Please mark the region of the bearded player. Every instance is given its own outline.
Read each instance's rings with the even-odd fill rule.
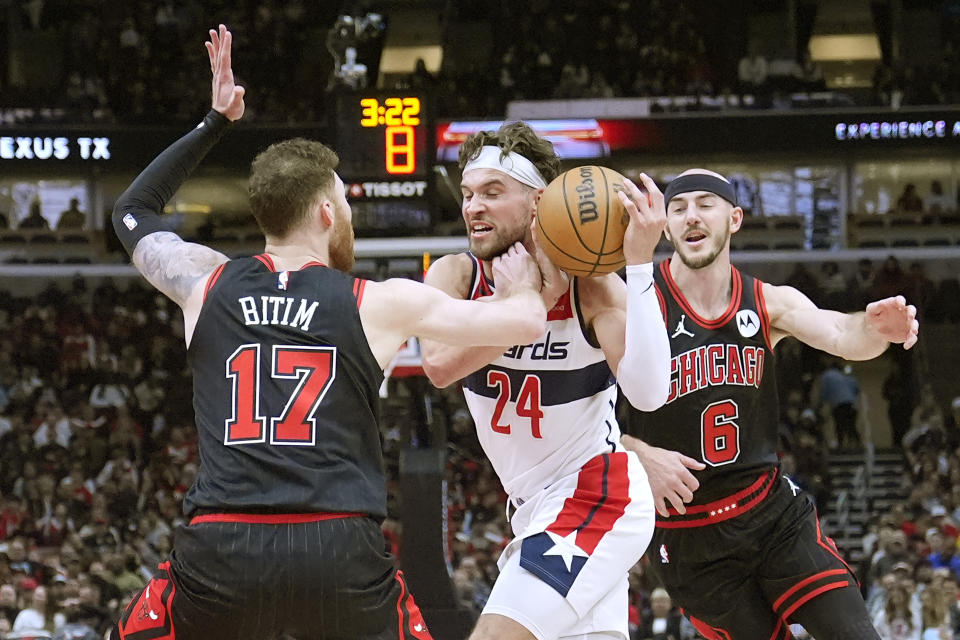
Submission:
[[[730,264],[730,235],[738,230],[744,217],[730,182],[718,173],[696,168],[682,173],[667,186],[667,236],[676,250],[656,271],[655,286],[671,340],[671,391],[664,407],[630,416],[640,427],[637,433],[649,445],[673,449],[707,465],[695,474],[702,486],[684,512],[671,509],[668,516],[658,516],[650,555],[651,567],[705,638],[722,640],[789,639],[789,623],[799,623],[817,640],[878,639],[861,597],[856,578],[831,541],[822,534],[812,500],[780,472],[776,453],[778,408],[773,348],[788,336],[847,360],[867,360],[879,356],[893,341],[908,349],[917,341],[916,309],[899,296],[870,303],[862,313],[846,314],[820,309],[794,287],[769,285],[740,272]]]
[[[544,281],[543,293],[549,313],[547,330],[534,342],[504,349],[454,347],[423,341],[424,369],[438,387],[460,380],[483,447],[508,494],[511,527],[515,537],[498,560],[501,572],[470,639],[627,638],[627,572],[644,552],[653,529],[654,498],[663,506],[666,499],[682,510],[696,486],[685,464],[700,466],[675,454],[650,448],[644,452],[652,461],[646,472],[636,456],[623,448],[615,415],[618,382],[633,405],[652,411],[664,402],[669,374],[667,337],[652,286],[652,257],[665,222],[662,195],[652,180],[643,175],[644,194],[629,181],[619,195],[631,218],[624,239],[627,283],[614,274],[591,278],[567,278],[539,254]],[[460,149],[462,209],[471,251],[441,258],[427,272],[425,282],[461,299],[481,299],[496,292],[491,279],[491,262],[516,240],[531,241],[531,226],[543,188],[559,173],[559,162],[551,144],[537,135],[522,121],[468,137]],[[647,474],[655,478],[653,496]]]
[[[385,545],[380,523],[386,517],[386,489],[378,423],[379,391],[384,368],[410,335],[463,344],[511,344],[540,336],[546,323],[538,266],[520,245],[512,246],[493,266],[499,295],[482,303],[455,300],[430,287],[408,280],[367,281],[347,275],[353,263],[353,229],[335,152],[316,141],[293,139],[270,145],[252,163],[249,187],[252,212],[266,239],[262,254],[232,260],[211,248],[187,242],[165,228],[160,213],[181,184],[244,111],[244,89],[235,85],[231,65],[231,35],[222,24],[206,44],[213,73],[213,106],[201,124],[161,153],[118,199],[113,216],[115,230],[144,278],[182,307],[189,365],[194,379],[194,408],[202,466],[183,503],[190,524],[179,528],[171,555],[148,585],[129,603],[113,632],[114,640],[264,639],[282,637],[322,639],[430,639],[428,630]]]

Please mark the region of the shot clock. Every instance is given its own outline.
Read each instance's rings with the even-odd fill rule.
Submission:
[[[353,211],[355,230],[364,235],[380,235],[422,233],[428,229],[431,221],[433,180],[431,168],[435,155],[433,116],[429,99],[425,94],[403,92],[368,91],[364,92],[338,92],[334,94],[334,117],[331,121],[333,146],[342,161],[338,170],[345,183]]]
[[[388,179],[427,175],[432,161],[428,139],[431,134],[431,120],[425,96],[402,93],[381,93],[341,93],[337,95],[336,124],[337,151],[341,158],[342,171],[358,177]]]

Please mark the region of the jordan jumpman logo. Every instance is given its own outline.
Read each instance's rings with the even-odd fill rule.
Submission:
[[[675,338],[681,335],[685,335],[690,337],[694,337],[694,334],[686,329],[684,325],[685,318],[685,314],[683,314],[680,319],[676,328],[674,332],[671,336],[671,338]]]

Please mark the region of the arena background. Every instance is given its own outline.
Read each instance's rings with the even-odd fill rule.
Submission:
[[[783,466],[817,500],[825,529],[857,568],[871,612],[884,616],[893,594],[940,637],[960,637],[958,528],[960,521],[960,383],[957,379],[960,311],[960,0],[617,1],[399,0],[384,2],[0,0],[0,516],[0,518],[0,638],[61,636],[86,624],[98,637],[165,555],[197,462],[179,310],[136,275],[108,224],[113,203],[141,167],[202,117],[209,105],[208,68],[202,42],[208,27],[223,21],[235,34],[234,68],[248,90],[247,113],[172,200],[166,218],[177,232],[235,256],[256,253],[263,243],[246,206],[246,170],[256,152],[276,140],[303,134],[329,143],[339,151],[357,226],[357,275],[420,278],[430,259],[466,248],[458,201],[456,148],[468,133],[522,117],[553,141],[566,167],[601,163],[632,177],[644,170],[662,185],[689,166],[706,166],[732,177],[747,216],[733,240],[735,265],[768,281],[794,285],[825,307],[854,311],[875,298],[902,293],[919,308],[921,339],[911,352],[894,349],[875,361],[838,365],[859,383],[858,441],[837,442],[819,380],[829,362],[791,339],[778,346]],[[463,638],[493,584],[496,555],[509,535],[502,490],[481,452],[458,388],[434,389],[420,373],[416,342],[411,342],[383,390],[383,439],[391,481],[390,516],[383,526],[437,639]],[[651,583],[640,562],[631,575],[631,629],[637,639],[652,638]],[[9,631],[24,608],[40,612],[45,628]],[[922,593],[943,595],[948,617],[926,616]]]

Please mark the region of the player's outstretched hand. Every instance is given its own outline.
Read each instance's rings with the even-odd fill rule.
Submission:
[[[494,280],[495,296],[503,297],[521,289],[531,289],[540,293],[542,282],[539,267],[521,243],[517,242],[501,255],[493,259],[492,266]]]
[[[650,446],[631,436],[623,436],[620,443],[637,454],[647,474],[653,495],[656,510],[662,517],[669,517],[668,503],[680,514],[686,514],[685,504],[693,500],[693,494],[699,487],[699,482],[690,470],[701,470],[705,468],[704,464],[678,452]]]
[[[624,256],[628,265],[652,262],[655,249],[661,238],[666,221],[666,211],[663,195],[653,180],[643,172],[640,176],[643,189],[628,179],[624,179],[624,190],[616,192],[630,218],[624,237]]]
[[[865,318],[868,326],[889,342],[896,343],[902,343],[904,349],[910,349],[916,342],[918,338],[919,323],[916,317],[916,307],[912,305],[907,305],[904,296],[896,296],[869,303],[866,308]]]
[[[569,289],[569,275],[555,266],[540,246],[536,228],[536,220],[531,222],[532,254],[538,265],[540,270],[542,282],[541,296],[547,309],[552,309],[556,302]]]
[[[245,110],[244,97],[245,89],[235,84],[232,68],[231,56],[232,34],[222,23],[217,30],[209,30],[210,40],[204,43],[210,59],[212,74],[212,108],[222,114],[230,120],[235,121],[241,118]]]

